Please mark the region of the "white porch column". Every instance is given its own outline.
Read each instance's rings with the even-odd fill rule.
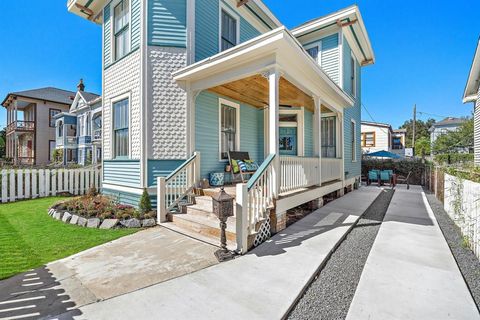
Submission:
[[[322,100],[318,97],[314,97],[315,110],[314,111],[314,153],[317,158],[318,156],[318,164],[319,184],[321,187],[322,181],[322,154],[321,143],[322,145],[321,136],[321,106]]]
[[[276,154],[275,158],[272,163],[273,171],[273,180],[274,192],[275,196],[278,196],[280,189],[280,169],[279,146],[279,85],[280,73],[277,68],[272,68],[268,74],[269,88],[269,108],[268,115],[269,135],[268,139],[269,139],[268,147],[269,145],[269,154]]]
[[[16,130],[15,130],[13,136],[14,142],[14,150],[13,155],[14,159],[14,163],[17,164],[19,163],[18,154],[18,138]],[[17,124],[18,125],[17,121],[18,115],[18,111],[17,100],[15,97],[14,104],[14,120],[15,122],[14,129],[16,129]]]
[[[191,156],[196,150],[195,135],[195,127],[196,99],[201,91],[194,91],[190,89],[190,85],[187,83],[186,95],[187,111],[186,109],[187,121],[187,133],[186,131],[187,137],[187,158]]]

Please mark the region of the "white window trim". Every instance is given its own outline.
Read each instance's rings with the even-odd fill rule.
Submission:
[[[355,124],[354,125],[353,140],[353,144],[354,144],[352,148],[353,152],[352,157],[352,162],[357,162],[357,146],[356,148],[357,142],[357,125],[355,120],[353,119],[351,119],[351,123]]]
[[[316,62],[321,66],[322,64],[322,41],[320,40],[318,41],[317,41],[310,43],[303,48],[306,50],[306,51],[314,47],[318,47],[318,54]],[[308,52],[307,53],[308,55]]]
[[[130,32],[129,38],[130,42],[129,47],[129,51],[125,55],[118,59],[115,59],[116,55],[115,36],[115,18],[114,11],[115,13],[115,8],[122,0],[113,0],[110,4],[110,32],[111,36],[110,37],[110,65],[122,59],[128,55],[132,50],[131,44],[132,38],[132,21],[131,17],[132,9],[132,0],[129,0],[129,34]]]
[[[125,99],[128,99],[128,110],[129,124],[128,153],[128,159],[132,159],[132,143],[131,139],[132,135],[132,108],[131,91],[117,96],[111,99],[109,110],[110,110],[110,157],[111,161],[116,159],[114,151],[114,128],[113,124],[114,120],[113,113],[113,108],[114,104]]]
[[[222,10],[226,11],[229,14],[235,19],[236,19],[236,26],[237,24],[236,33],[236,44],[237,46],[240,42],[240,15],[238,14],[234,11],[228,6],[224,3],[220,2],[219,8],[218,19],[218,52],[222,52],[221,47],[222,49],[222,41],[221,37],[222,31]]]
[[[222,139],[221,126],[221,109],[222,105],[226,105],[232,107],[236,109],[236,128],[237,126],[236,135],[236,141],[237,148],[240,148],[240,104],[234,102],[226,99],[220,98],[218,100],[218,135],[219,139],[218,144],[218,158],[220,162],[228,162],[228,159],[222,159],[221,152],[221,143]],[[236,151],[240,151],[238,150],[233,150]]]
[[[304,114],[304,108],[302,107],[301,109],[295,110],[289,110],[283,109],[279,110],[279,114],[296,114],[297,116],[297,121],[296,125],[292,123],[288,122],[279,122],[279,127],[296,127],[297,129],[297,156],[302,157],[300,156],[304,156],[305,144],[304,146],[305,137]]]

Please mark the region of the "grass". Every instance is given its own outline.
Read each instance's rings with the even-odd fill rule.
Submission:
[[[4,204],[0,204],[0,280],[16,274],[68,256],[84,250],[139,231],[135,229],[104,230],[84,228],[63,223],[50,217],[47,213],[49,207],[55,202],[64,199],[59,197],[51,197]]]

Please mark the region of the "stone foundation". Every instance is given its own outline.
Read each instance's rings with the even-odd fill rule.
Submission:
[[[272,209],[270,213],[271,225],[271,233],[274,234],[279,232],[285,229],[287,225],[287,214],[286,212],[278,213],[273,210]]]

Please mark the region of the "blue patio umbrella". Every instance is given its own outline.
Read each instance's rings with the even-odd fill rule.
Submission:
[[[382,150],[380,151],[374,152],[366,154],[364,155],[368,157],[384,158],[397,159],[402,158],[401,156],[388,151]]]

